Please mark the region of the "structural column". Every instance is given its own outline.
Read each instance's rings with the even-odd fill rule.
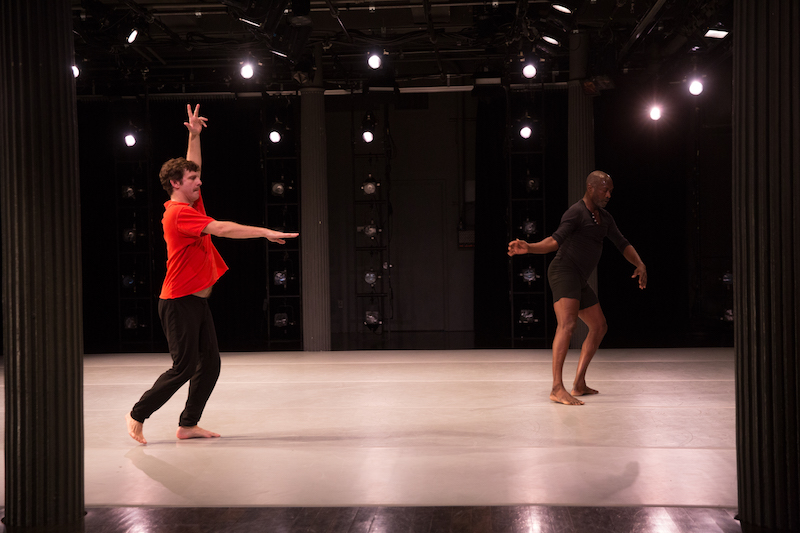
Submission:
[[[779,532],[800,531],[800,364],[800,181],[800,74],[800,4],[783,0],[734,0],[733,217],[733,247],[736,380],[736,419],[739,514],[743,532]]]
[[[570,80],[568,84],[568,205],[572,205],[584,196],[587,176],[595,169],[594,118],[592,97],[588,96],[583,89],[582,81],[586,78],[589,49],[589,36],[583,33],[572,33],[570,37]],[[580,348],[588,333],[588,327],[579,320],[570,343],[570,348]],[[596,293],[598,292],[596,269],[590,277],[589,284]]]
[[[69,0],[8,0],[0,4],[0,210],[2,233],[2,260],[5,390],[5,523],[7,531],[83,531],[84,491],[82,328],[79,191],[75,92],[72,72],[73,44],[70,4]]]
[[[314,79],[301,89],[301,211],[302,267],[303,343],[305,351],[323,351],[331,349],[329,240],[325,111],[321,59],[321,43],[315,48],[316,70]]]

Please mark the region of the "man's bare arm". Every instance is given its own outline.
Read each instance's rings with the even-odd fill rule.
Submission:
[[[207,118],[199,116],[199,104],[197,104],[193,112],[190,104],[187,104],[188,121],[183,123],[189,132],[188,145],[186,159],[195,163],[202,168],[202,163],[200,139],[200,134],[203,128],[207,126]]]
[[[238,239],[265,238],[272,242],[281,244],[285,244],[285,239],[298,237],[300,233],[288,233],[280,232],[267,228],[243,225],[234,222],[226,221],[215,221],[210,222],[203,230],[203,233],[225,238]]]
[[[509,243],[508,250],[508,255],[510,256],[529,253],[538,254],[544,254],[557,251],[559,247],[558,242],[550,236],[536,243],[530,243],[518,239]]]
[[[646,267],[635,249],[632,245],[628,245],[623,252],[624,258],[636,267],[636,268],[631,278],[639,277],[639,289],[645,289],[647,282],[647,274]]]

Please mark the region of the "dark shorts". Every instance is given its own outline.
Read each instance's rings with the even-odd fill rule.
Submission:
[[[584,280],[573,268],[566,268],[553,261],[548,269],[548,280],[553,296],[554,303],[563,298],[571,298],[580,301],[579,309],[586,309],[600,302],[593,289],[588,284],[588,280]]]

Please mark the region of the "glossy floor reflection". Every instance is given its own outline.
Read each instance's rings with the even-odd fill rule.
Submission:
[[[85,357],[85,425],[87,525],[96,516],[170,516],[155,508],[208,509],[215,516],[246,516],[260,512],[276,516],[303,511],[318,517],[342,509],[372,516],[370,529],[331,529],[346,531],[399,531],[374,527],[399,508],[420,508],[411,512],[454,517],[467,510],[476,525],[507,511],[530,517],[541,509],[558,521],[566,508],[572,524],[588,508],[641,520],[678,524],[671,529],[635,529],[639,531],[686,531],[674,517],[679,508],[712,508],[731,520],[736,506],[734,379],[733,349],[601,350],[590,367],[586,381],[602,394],[585,398],[586,406],[570,407],[550,403],[551,359],[547,350],[496,350],[225,353],[219,382],[200,424],[224,435],[219,439],[176,441],[174,433],[187,390],[183,389],[145,424],[146,447],[136,444],[126,433],[123,415],[171,362],[167,354],[90,355]],[[570,352],[564,376],[573,375],[578,353]],[[587,529],[549,529],[538,526],[523,531],[591,531]]]

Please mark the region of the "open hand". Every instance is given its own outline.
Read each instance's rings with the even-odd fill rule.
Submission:
[[[280,244],[286,244],[284,239],[291,238],[295,238],[299,236],[299,233],[288,233],[280,232],[269,229],[266,237],[270,242],[274,242]]]

